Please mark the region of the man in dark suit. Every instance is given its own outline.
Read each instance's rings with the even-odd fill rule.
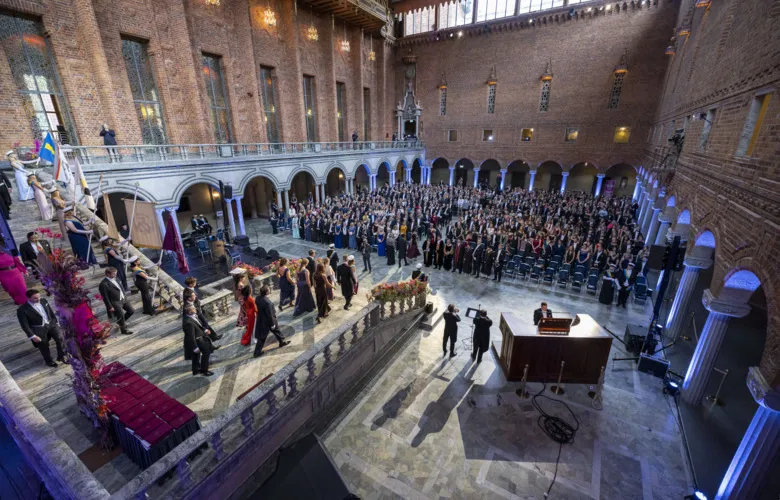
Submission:
[[[210,340],[215,341],[220,340],[223,336],[217,334],[210,325],[203,311],[201,304],[194,291],[189,289],[185,289],[183,295],[183,304],[185,308],[189,305],[192,305],[195,309],[199,320],[210,339]]]
[[[257,340],[254,350],[253,357],[259,357],[263,355],[263,348],[266,340],[269,333],[273,333],[279,343],[280,348],[290,344],[290,341],[284,340],[279,329],[278,322],[274,306],[268,296],[271,288],[265,285],[260,288],[260,294],[256,299],[256,303],[258,310],[256,319],[254,336]]]
[[[606,267],[608,255],[603,249],[600,243],[597,243],[593,257],[593,264],[598,270],[601,275]]]
[[[57,363],[52,360],[49,345],[50,340],[54,340],[57,352],[57,360],[64,363],[65,355],[63,348],[62,336],[58,327],[56,315],[46,300],[41,298],[38,290],[31,289],[26,292],[27,302],[17,309],[17,317],[22,329],[34,346],[39,349],[48,367],[56,367]]]
[[[113,267],[107,267],[105,271],[105,278],[101,282],[99,286],[99,291],[103,299],[108,315],[109,319],[115,318],[122,334],[125,335],[135,333],[127,330],[126,322],[135,312],[132,306],[127,302],[126,297],[121,284],[117,280],[117,270]]]
[[[184,358],[192,360],[192,374],[195,375],[201,374],[207,376],[213,375],[213,372],[209,371],[209,358],[214,349],[209,339],[204,326],[199,319],[195,308],[192,304],[185,306],[182,328],[184,332]]]
[[[27,235],[27,241],[23,243],[19,246],[19,250],[22,261],[25,265],[33,270],[37,277],[40,270],[37,258],[40,253],[44,253],[46,255],[51,255],[51,249],[49,244],[46,240],[41,241],[38,232],[29,232]]]
[[[622,269],[617,273],[616,278],[619,286],[617,306],[621,306],[626,309],[626,304],[632,288],[638,275],[634,271],[635,265],[633,262],[629,262],[626,269]]]
[[[499,282],[501,281],[503,270],[509,258],[509,247],[507,244],[505,248],[499,248],[494,261],[494,275],[493,280]]]
[[[445,322],[443,341],[443,351],[446,356],[447,350],[447,344],[449,339],[450,349],[450,357],[454,357],[456,355],[454,349],[457,338],[457,334],[458,324],[461,320],[459,314],[459,309],[454,306],[454,304],[449,304],[447,310],[443,314],[443,318]]]
[[[485,244],[480,241],[474,251],[473,256],[474,263],[473,264],[473,272],[475,277],[479,278],[480,272],[485,251]]]
[[[314,275],[316,262],[315,261],[315,255],[316,253],[314,249],[310,249],[308,253],[307,262],[308,260],[306,267],[309,272],[310,276],[313,277]]]
[[[403,265],[409,265],[406,257],[407,249],[407,242],[403,234],[401,234],[396,241],[396,245],[398,253],[398,267],[400,268],[402,265],[402,259],[403,261]]]
[[[479,311],[473,322],[475,326],[474,330],[473,347],[472,355],[471,356],[472,360],[476,359],[477,363],[481,363],[483,353],[487,351],[489,347],[490,332],[490,328],[492,325],[492,320],[487,317],[487,311],[483,309]]]
[[[344,256],[344,262],[338,266],[337,273],[337,280],[341,287],[341,291],[346,301],[344,309],[347,310],[349,309],[354,291],[354,287],[357,282],[353,272],[348,263],[348,256]]]
[[[533,318],[534,325],[538,325],[542,318],[552,318],[552,312],[549,310],[546,302],[542,302],[540,308],[535,310]]]
[[[335,249],[335,244],[330,244],[327,252],[327,256],[330,262],[331,268],[335,270],[339,264],[339,260],[338,255]]]

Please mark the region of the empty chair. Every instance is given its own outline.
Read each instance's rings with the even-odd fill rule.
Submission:
[[[576,292],[581,292],[581,290],[584,278],[583,273],[579,272],[575,272],[571,280],[571,287],[572,289],[578,291]]]
[[[218,229],[216,234],[216,238],[219,240],[224,241],[224,230],[222,229]]]
[[[574,274],[578,273],[582,274],[584,277],[585,273],[585,266],[584,266],[581,264],[575,264]]]
[[[648,296],[648,290],[645,279],[641,283],[638,278],[634,285],[634,303],[639,303],[644,304]]]
[[[510,260],[510,261],[506,263],[503,273],[503,276],[509,278],[514,278],[516,274],[517,268],[517,264],[514,260]]]
[[[530,280],[534,280],[538,283],[543,273],[543,269],[541,265],[534,265],[530,273]]]
[[[205,260],[205,255],[207,255],[211,256],[212,254],[211,250],[205,239],[201,239],[197,240],[197,247],[200,254],[201,258]]]
[[[551,261],[548,267],[553,269],[556,273],[560,265],[560,262],[554,260],[552,261]]]
[[[558,274],[558,286],[565,289],[567,287],[569,280],[569,270],[567,269],[561,269]]]
[[[525,258],[525,263],[529,264],[530,266],[534,265],[536,260],[535,256],[531,255],[530,255],[526,257]]]
[[[548,284],[553,285],[553,284],[555,280],[555,271],[556,270],[551,267],[547,267],[549,268],[546,268],[544,273],[543,282]]]
[[[571,265],[569,264],[564,264],[561,266],[561,270],[565,270],[567,273],[571,273]]]
[[[230,260],[229,265],[231,267],[236,263],[241,261],[241,254],[238,247],[235,245],[226,245],[226,254]]]
[[[520,278],[527,279],[530,272],[530,268],[529,264],[525,263],[521,263],[518,267],[517,272],[517,277]]]
[[[515,264],[516,268],[519,268],[520,264],[522,264],[522,258],[520,255],[516,254],[517,255],[513,255],[511,259]]]
[[[598,273],[591,273],[587,280],[586,289],[588,293],[595,295],[598,287],[598,283],[599,279]]]
[[[553,262],[557,262],[559,265],[562,261],[562,256],[560,255],[554,255],[551,260]]]

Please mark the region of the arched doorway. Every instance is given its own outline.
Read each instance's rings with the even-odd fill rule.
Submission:
[[[612,166],[605,172],[605,176],[601,194],[606,197],[612,196],[619,197],[629,196],[633,195],[634,190],[636,183],[636,171],[633,166],[625,163],[620,163]]]
[[[366,192],[370,191],[370,171],[368,165],[362,164],[356,169],[355,173],[354,182],[355,188],[357,193]]]
[[[597,168],[594,164],[587,162],[582,162],[574,165],[570,169],[566,187],[566,191],[579,191],[591,194],[595,194],[596,182],[596,176],[598,172]]]
[[[330,197],[336,197],[341,193],[346,191],[346,179],[344,171],[338,167],[334,167],[329,171],[326,179],[325,190],[326,195]]]
[[[203,215],[214,230],[220,229],[224,229],[224,217],[218,217],[216,212],[223,212],[223,206],[222,201],[218,187],[207,183],[196,183],[185,190],[179,201],[179,206],[177,210],[177,215],[180,231],[185,234],[193,229],[191,221],[193,216],[198,216]]]
[[[315,198],[315,188],[316,186],[314,177],[308,171],[299,171],[292,179],[290,187],[290,202],[293,203],[293,196],[299,202],[303,202],[311,198],[313,201]]]
[[[494,187],[492,186],[500,187],[500,175],[501,165],[496,159],[486,159],[481,163],[480,168],[478,182],[479,186]]]
[[[406,182],[405,174],[405,170],[407,166],[406,160],[400,159],[396,166],[396,176],[395,174],[396,183],[402,182]]]
[[[522,189],[526,189],[530,170],[530,165],[526,162],[522,160],[516,160],[507,165],[507,173],[504,188],[512,190],[516,188]]]
[[[419,184],[421,183],[422,175],[421,163],[419,159],[416,159],[413,161],[411,175],[413,183]]]
[[[437,158],[432,162],[431,177],[431,184],[445,184],[445,185],[449,184],[449,162],[444,158]]]
[[[538,166],[534,181],[534,189],[549,191],[559,191],[562,181],[562,168],[556,161],[545,161]]]
[[[461,187],[469,187],[473,185],[473,174],[474,164],[471,160],[464,158],[457,161],[454,178],[455,185]]]
[[[376,183],[378,188],[381,188],[385,186],[390,184],[390,167],[386,162],[382,162],[378,167],[377,172]]]
[[[252,179],[247,185],[244,192],[244,196],[241,201],[242,205],[242,210],[246,218],[252,219],[257,218],[269,218],[271,213],[271,203],[276,200],[276,193],[273,183],[267,178],[260,176]]]

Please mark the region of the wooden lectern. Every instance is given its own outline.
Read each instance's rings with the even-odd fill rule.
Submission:
[[[518,381],[522,379],[525,364],[529,366],[527,381],[556,383],[561,366],[561,361],[566,361],[561,381],[565,383],[598,384],[601,366],[607,366],[612,338],[590,315],[579,314],[567,333],[560,329],[566,327],[563,321],[550,323],[549,327],[557,326],[546,333],[538,331],[531,321],[521,321],[512,313],[501,313],[500,328],[502,335],[502,342],[494,341],[492,346],[508,381]]]

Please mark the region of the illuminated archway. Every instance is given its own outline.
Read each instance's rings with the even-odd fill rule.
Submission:
[[[598,172],[597,166],[588,162],[580,162],[571,167],[566,187],[566,191],[581,191],[590,194],[595,193],[596,183],[596,176]]]
[[[431,184],[449,184],[449,162],[444,158],[438,158],[433,161],[432,165],[431,174]]]
[[[456,168],[454,174],[454,184],[457,186],[467,187],[473,185],[473,174],[474,164],[469,158],[462,158],[456,162]],[[471,178],[471,183],[468,182]]]
[[[554,191],[560,190],[562,179],[562,167],[556,161],[545,161],[538,166],[534,181],[534,189]]]
[[[530,165],[525,160],[516,160],[507,165],[507,174],[505,182],[505,189],[527,189],[527,184],[529,181],[530,177],[529,173],[531,169]]]
[[[629,164],[623,163],[619,163],[610,167],[605,173],[605,177],[603,182],[602,193],[603,196],[613,196],[617,197],[630,196],[633,194],[636,184],[636,169]]]

